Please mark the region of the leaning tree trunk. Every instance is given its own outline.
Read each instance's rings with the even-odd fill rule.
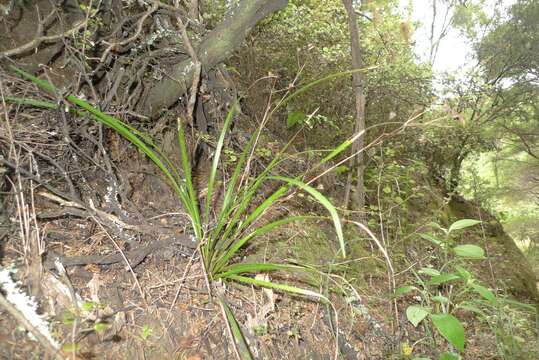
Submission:
[[[351,0],[343,0],[343,4],[348,14],[348,22],[350,37],[352,64],[352,69],[360,69],[362,66],[362,58],[357,17]],[[365,196],[364,177],[364,169],[363,152],[359,152],[364,146],[365,133],[357,139],[352,149],[353,152],[358,152],[355,161],[357,165],[357,185],[355,195],[357,208],[360,212],[360,220],[364,219]],[[365,97],[363,91],[363,75],[359,72],[354,72],[352,80],[355,99],[356,122],[355,131],[360,132],[365,130]],[[344,207],[348,207],[352,177],[350,172],[345,193]],[[354,159],[352,159],[352,164],[354,163]]]
[[[204,69],[210,69],[226,59],[240,46],[251,29],[262,19],[274,12],[287,6],[288,0],[242,0],[233,11],[229,12],[218,26],[208,34],[195,51],[198,59]],[[141,112],[154,117],[162,110],[171,106],[185,93],[191,84],[194,73],[195,67],[192,59],[187,59],[175,65],[167,72],[167,76],[150,89],[141,105]]]

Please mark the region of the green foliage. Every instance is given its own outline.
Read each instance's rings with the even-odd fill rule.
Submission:
[[[453,231],[467,228],[481,223],[481,221],[473,219],[462,219],[457,221],[452,224],[451,225],[447,231],[447,233],[451,233]]]
[[[67,353],[71,353],[75,354],[75,353],[79,352],[80,348],[81,347],[77,344],[75,343],[64,343],[62,346],[62,351],[66,352]]]
[[[314,217],[302,216],[287,217],[261,225],[255,225],[263,214],[294,186],[309,194],[328,211],[333,222],[339,243],[341,256],[346,257],[344,237],[339,216],[335,208],[327,198],[315,189],[299,180],[280,176],[274,176],[270,173],[281,158],[283,150],[273,158],[262,173],[252,179],[248,176],[242,176],[242,170],[251,159],[258,133],[254,134],[237,161],[233,172],[227,184],[222,202],[218,207],[211,204],[226,134],[234,115],[236,104],[232,106],[224,122],[216,147],[209,175],[206,200],[200,208],[192,179],[190,160],[182,121],[178,118],[178,137],[182,174],[153,142],[148,137],[125,124],[118,119],[105,114],[86,102],[71,95],[66,95],[65,100],[90,114],[91,118],[110,127],[133,144],[155,164],[169,182],[189,216],[194,234],[200,245],[200,249],[207,274],[211,280],[227,280],[274,289],[294,294],[316,298],[328,302],[326,297],[314,291],[246,276],[255,273],[281,270],[290,271],[306,271],[306,267],[284,264],[260,263],[239,263],[233,262],[238,253],[248,242],[273,230],[278,227],[296,221],[310,219]],[[247,346],[242,339],[239,327],[227,305],[220,299],[224,313],[239,347],[242,358],[250,359]],[[285,183],[256,206],[252,205],[255,194],[266,181],[279,181]],[[47,91],[57,93],[53,85],[19,69],[13,68],[22,76]],[[351,72],[343,72],[309,84],[284,98],[278,106],[282,106],[298,94],[326,79],[331,79]],[[336,156],[350,146],[351,142],[347,141],[330,155]],[[141,339],[147,340],[152,331],[146,326],[141,329]],[[98,304],[88,303],[86,307],[90,310],[95,309]],[[95,330],[103,330],[102,324],[95,324]]]
[[[307,219],[307,217],[292,217],[275,221],[253,230],[249,233],[243,234],[266,210],[287,192],[291,185],[299,187],[309,193],[329,211],[335,225],[343,256],[345,256],[344,241],[339,218],[333,205],[319,192],[298,180],[281,177],[271,177],[270,172],[280,158],[278,154],[266,168],[252,183],[236,186],[240,180],[241,171],[254,145],[255,135],[245,148],[237,163],[227,187],[223,202],[214,221],[210,216],[210,201],[205,202],[202,215],[199,214],[198,201],[192,180],[189,157],[182,123],[178,119],[178,131],[183,179],[178,171],[155,144],[146,137],[117,119],[103,113],[84,101],[67,94],[66,100],[88,111],[94,119],[112,128],[131,142],[154,162],[169,181],[189,215],[195,236],[202,244],[202,251],[206,268],[211,278],[222,278],[234,275],[234,279],[246,282],[245,278],[237,275],[241,273],[257,272],[261,269],[271,270],[299,268],[285,265],[253,264],[241,267],[236,264],[229,264],[232,258],[245,244],[256,236],[260,236],[277,227],[294,221]],[[227,115],[217,143],[208,182],[207,199],[212,197],[225,136],[234,114],[235,104]],[[256,192],[264,182],[272,179],[282,181],[288,185],[282,186],[252,211],[247,211]],[[55,92],[54,86],[18,69],[14,69],[20,74],[48,91]],[[290,94],[289,98],[295,97],[296,93]],[[302,88],[297,91],[302,92],[306,90]],[[281,104],[287,103],[285,98]]]
[[[537,79],[537,69],[539,69],[539,61],[536,56],[539,51],[539,24],[537,20],[539,16],[539,3],[534,0],[518,0],[509,10],[509,19],[497,23],[494,29],[483,39],[477,45],[477,54],[487,72],[488,80],[496,79],[500,76],[518,81],[533,78]]]
[[[109,326],[108,324],[101,322],[96,322],[93,327],[94,331],[98,333],[101,332],[105,331]]]
[[[476,245],[455,246],[451,238],[453,233],[478,224],[478,220],[464,219],[454,222],[447,229],[433,222],[432,227],[443,234],[441,238],[434,233],[426,234],[418,234],[420,238],[436,245],[440,252],[438,259],[445,259],[438,268],[425,267],[417,271],[415,284],[401,287],[395,290],[395,298],[415,293],[421,297],[421,305],[410,305],[406,311],[407,318],[415,327],[422,323],[427,326],[426,319],[431,319],[433,327],[450,343],[461,352],[465,351],[466,336],[463,326],[454,314],[456,310],[471,312],[487,323],[497,340],[498,351],[502,359],[525,358],[534,358],[535,354],[534,340],[528,349],[522,349],[524,342],[519,342],[520,334],[528,332],[530,337],[535,336],[528,331],[535,326],[530,324],[528,319],[530,314],[537,320],[537,312],[534,306],[527,305],[511,300],[504,296],[495,294],[492,290],[482,285],[464,265],[463,259],[478,260],[484,258],[483,250]],[[444,353],[438,359],[460,359],[458,354]],[[441,286],[450,282],[452,286],[452,292],[443,292]],[[529,312],[525,315],[520,311]],[[421,275],[426,276],[425,280]]]
[[[483,249],[475,245],[463,245],[453,246],[450,237],[454,232],[479,224],[480,221],[469,219],[461,219],[450,225],[447,229],[437,224],[433,224],[433,227],[441,231],[446,236],[441,239],[433,234],[420,234],[420,238],[424,239],[438,246],[442,250],[444,262],[440,269],[428,268],[422,268],[417,273],[426,275],[431,278],[426,281],[416,274],[416,286],[409,285],[396,289],[395,296],[402,296],[411,292],[419,292],[422,299],[422,305],[410,305],[406,310],[407,319],[416,327],[426,319],[430,318],[435,329],[450,343],[459,351],[464,352],[465,340],[466,340],[464,328],[458,319],[450,313],[451,307],[458,307],[459,302],[464,300],[453,297],[449,294],[438,293],[437,288],[450,282],[459,287],[457,294],[463,294],[467,292],[476,292],[481,296],[495,302],[497,297],[489,290],[478,284],[469,272],[460,265],[455,265],[455,272],[449,272],[445,269],[454,262],[459,262],[459,258],[476,259],[484,258]],[[449,249],[458,257],[452,260],[449,256]]]
[[[464,329],[459,320],[450,314],[432,314],[431,319],[434,325],[440,334],[450,342],[456,348],[462,352],[464,351],[465,339],[465,334]]]
[[[227,321],[233,337],[236,343],[239,355],[241,360],[248,360],[253,359],[246,341],[236,320],[230,308],[224,300],[221,298],[219,298],[220,304],[225,314],[225,317]]]
[[[307,117],[305,114],[299,111],[291,111],[293,112],[289,112],[287,119],[287,127],[290,128],[294,127],[295,125],[304,121]]]
[[[499,152],[491,152],[472,157],[464,164],[464,174],[459,190],[467,198],[476,200],[497,217],[503,225],[505,230],[516,242],[523,251],[531,255],[536,244],[531,240],[536,239],[539,232],[539,205],[530,192],[537,184],[533,179],[539,174],[539,168],[533,158],[521,152],[517,154],[512,154],[515,150],[509,141]]]
[[[483,259],[485,258],[484,254],[484,250],[480,247],[476,245],[470,244],[466,244],[464,245],[460,245],[456,246],[452,249],[458,257],[459,256],[463,258],[476,259]]]
[[[531,305],[525,304],[512,300],[505,296],[494,297],[491,293],[484,293],[483,298],[472,298],[459,304],[459,308],[463,309],[475,314],[479,319],[487,324],[495,336],[499,354],[501,359],[526,359],[537,358],[538,352],[536,335],[530,329],[536,328],[539,320],[536,307]],[[483,293],[482,289],[478,290]]]
[[[269,73],[275,75],[278,89],[298,87],[298,73],[306,83],[329,74],[337,73],[350,69],[350,43],[346,12],[341,0],[290,0],[287,7],[259,25],[255,31],[256,41],[249,44],[234,61],[235,68],[248,70],[250,77],[241,76],[240,80],[247,86]],[[376,124],[387,121],[401,121],[407,119],[414,110],[416,104],[427,104],[430,99],[430,68],[424,64],[417,64],[413,50],[402,33],[402,24],[407,24],[406,15],[399,12],[398,1],[372,1],[362,6],[361,12],[368,17],[359,17],[363,63],[365,67],[376,66],[376,70],[363,74],[367,99],[366,116],[367,125]],[[348,136],[353,130],[354,99],[350,81],[343,80],[301,95],[293,99],[287,112],[281,115],[283,127],[308,121],[305,128],[307,146],[315,148],[331,148]],[[312,114],[318,109],[317,113],[310,118],[307,114]],[[402,101],[396,102],[395,93]],[[378,130],[374,130],[371,136],[375,137]],[[248,61],[256,58],[256,64]]]
[[[413,306],[409,306],[406,310],[407,319],[416,327],[417,327],[419,323],[423,321],[429,314],[431,309],[420,306],[412,305]]]
[[[149,326],[150,325],[144,324],[146,325],[143,325],[140,331],[140,336],[143,341],[147,341],[150,337],[152,335],[153,331]]]

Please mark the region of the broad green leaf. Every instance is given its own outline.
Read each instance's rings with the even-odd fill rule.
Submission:
[[[459,265],[458,264],[455,268],[460,277],[466,281],[471,279],[472,278],[472,274],[466,269]]]
[[[446,339],[457,349],[463,352],[465,343],[465,334],[464,329],[461,323],[457,318],[450,314],[432,314],[431,317],[434,325],[442,336]]]
[[[448,230],[448,234],[455,230],[458,230],[470,227],[475,225],[481,223],[481,221],[473,219],[462,219],[457,221],[452,224],[451,225]]]
[[[470,244],[465,244],[463,245],[459,245],[454,247],[453,250],[457,256],[470,259],[483,259],[485,258],[484,254],[484,250],[480,247],[476,245]]]
[[[431,235],[426,233],[419,233],[418,235],[422,238],[433,243],[434,244],[440,246],[444,242]]]
[[[432,268],[426,267],[425,267],[417,271],[421,274],[425,274],[431,276],[436,276],[440,275],[440,272],[437,270]]]
[[[430,226],[434,228],[442,231],[443,232],[447,234],[448,233],[447,229],[444,228],[439,224],[435,222],[431,222],[430,225]]]
[[[458,275],[454,273],[442,273],[444,274],[437,275],[432,277],[428,282],[429,285],[438,285],[455,280],[460,279],[462,278]]]
[[[408,320],[417,328],[418,324],[428,316],[430,312],[430,309],[420,306],[414,305],[410,305],[406,310],[406,315]]]
[[[293,111],[289,113],[287,119],[287,128],[291,128],[298,123],[304,121],[304,120],[306,117],[307,116],[303,113],[299,111]]]
[[[479,294],[493,305],[496,306],[498,303],[497,299],[493,292],[485,287],[481,286],[482,285],[472,283],[471,285],[475,292]]]
[[[396,289],[394,295],[395,298],[399,297],[417,289],[416,287],[409,285],[405,285],[407,286],[403,286]]]
[[[228,305],[221,296],[219,300],[223,310],[225,314],[226,319],[230,327],[233,336],[236,343],[239,354],[241,360],[249,360],[253,359],[248,346],[238,323],[235,318],[234,314]]]

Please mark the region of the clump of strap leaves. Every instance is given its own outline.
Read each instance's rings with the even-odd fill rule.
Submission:
[[[294,178],[273,175],[272,170],[284,159],[283,154],[290,143],[286,144],[260,174],[250,178],[247,174],[264,121],[244,147],[225,186],[222,202],[213,207],[210,200],[216,190],[217,177],[226,135],[238,106],[237,101],[231,106],[221,130],[213,157],[207,185],[206,201],[200,206],[192,176],[192,171],[184,129],[185,120],[177,119],[181,164],[179,169],[150,137],[116,118],[104,113],[89,103],[72,94],[61,95],[54,85],[20,69],[12,67],[19,75],[35,84],[41,89],[59,96],[66,102],[77,115],[86,116],[112,129],[131,143],[157,166],[172,188],[188,215],[194,236],[198,244],[209,282],[222,281],[232,281],[274,289],[297,295],[314,298],[329,304],[329,299],[321,293],[301,287],[257,278],[252,275],[275,271],[295,271],[310,272],[315,270],[307,266],[285,263],[258,263],[239,261],[238,252],[254,239],[293,222],[326,219],[332,220],[339,244],[339,255],[346,257],[345,242],[340,219],[336,209],[325,196],[302,180],[301,176]],[[271,206],[283,200],[287,194],[298,189],[307,193],[328,211],[330,217],[318,216],[288,216],[259,225],[259,221]],[[219,297],[220,304],[236,344],[236,349],[240,358],[252,358],[236,320],[224,298]],[[333,74],[305,85],[281,99],[269,113],[268,118],[293,98],[322,83],[366,69],[357,69]],[[255,198],[262,185],[269,181],[280,182],[281,186],[258,204],[253,205]],[[358,138],[357,134],[339,145],[320,161],[317,168],[342,153]],[[58,103],[33,99],[9,98],[8,101],[44,108],[58,108]]]

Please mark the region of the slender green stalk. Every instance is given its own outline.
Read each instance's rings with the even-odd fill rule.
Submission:
[[[266,264],[231,264],[238,252],[252,240],[268,233],[278,227],[297,221],[302,221],[321,217],[303,216],[286,217],[252,229],[252,225],[293,186],[300,188],[308,193],[328,210],[334,223],[343,256],[345,255],[345,244],[339,217],[329,200],[316,190],[300,180],[270,175],[292,140],[285,145],[260,174],[251,181],[240,181],[242,170],[250,161],[258,136],[258,132],[253,136],[243,150],[226,188],[222,205],[211,212],[211,200],[215,187],[220,160],[226,135],[237,108],[237,101],[231,108],[227,115],[217,143],[209,176],[207,195],[202,215],[192,178],[192,172],[182,120],[178,119],[178,138],[183,176],[157,145],[153,143],[152,139],[118,119],[102,112],[87,102],[72,95],[65,95],[63,99],[74,106],[73,111],[79,114],[87,114],[93,119],[111,128],[133,144],[157,166],[171,185],[189,216],[195,236],[200,243],[205,266],[210,278],[237,280],[246,283],[253,280],[239,275],[245,273],[255,273],[263,271],[300,269],[301,267],[290,265]],[[268,180],[278,180],[287,183],[280,187],[251,210],[253,199],[262,185]],[[334,74],[306,85],[289,95],[274,108],[273,112],[283,104],[314,86],[341,76],[348,75],[361,69]],[[41,88],[58,96],[59,92],[53,85],[13,66],[15,71]],[[321,297],[310,291],[270,282],[261,282],[257,280],[251,284],[269,287],[304,295]],[[58,105],[51,102],[14,98],[10,100],[20,104],[55,109]],[[349,146],[351,140],[333,151],[331,155],[335,156]],[[215,220],[210,217],[212,213],[216,214]]]
[[[237,347],[237,351],[239,356],[241,360],[249,360],[253,359],[248,346],[238,323],[232,311],[228,305],[222,297],[220,297],[219,300],[221,307],[223,310],[225,319],[227,320],[231,333]]]

